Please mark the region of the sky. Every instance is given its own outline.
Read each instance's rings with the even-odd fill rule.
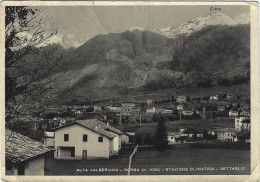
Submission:
[[[58,28],[58,34],[68,34],[75,35],[75,38],[79,40],[92,38],[94,36],[98,34],[115,33],[122,32],[133,27],[142,27],[146,29],[151,30],[156,28],[171,27],[187,22],[187,21],[219,12],[233,18],[238,16],[241,14],[249,14],[249,6],[242,5],[216,6],[208,6],[204,5],[198,6],[190,6],[176,5],[174,6],[99,6],[84,6],[64,7],[47,7],[42,16],[48,16],[51,20],[55,22]],[[219,11],[211,11],[209,7],[220,8],[222,9]]]

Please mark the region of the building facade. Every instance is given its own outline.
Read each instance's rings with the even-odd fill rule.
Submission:
[[[118,154],[121,148],[121,138],[122,132],[98,120],[94,119],[85,120],[77,121],[68,125],[55,129],[55,148],[56,150],[54,158],[59,159],[79,159],[77,160],[86,159],[109,158],[114,155]]]
[[[238,131],[245,130],[250,130],[251,124],[250,125],[250,120],[249,118],[245,116],[240,116],[242,117],[235,117],[235,126],[236,130],[240,130]]]
[[[10,130],[6,130],[5,136],[6,142],[5,148],[6,166],[6,175],[20,175],[37,176],[41,176],[45,175],[45,158],[48,153],[52,153],[54,150],[51,148],[45,146],[41,143],[31,139],[30,138],[12,131]]]

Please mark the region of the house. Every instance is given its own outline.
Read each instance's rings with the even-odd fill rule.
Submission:
[[[147,105],[152,105],[153,103],[154,102],[150,99],[147,99]]]
[[[123,132],[122,137],[122,142],[121,140],[122,144],[129,144],[130,142],[129,138],[130,136],[127,132]]]
[[[179,103],[185,103],[187,99],[187,97],[185,96],[177,96],[176,98],[176,102]]]
[[[122,104],[110,104],[112,105],[108,106],[108,109],[111,111],[117,112],[121,112],[122,108]]]
[[[236,118],[234,117],[238,116],[239,113],[236,111],[231,109],[229,112],[229,118]]]
[[[250,125],[251,127],[250,123],[250,119],[248,117],[244,116],[239,116],[241,117],[235,117],[235,128],[240,131],[243,130],[250,130]]]
[[[56,118],[53,118],[54,123],[55,122],[60,126],[66,124],[67,122],[65,118],[58,117],[54,117]]]
[[[183,105],[177,105],[176,109],[179,111],[179,110],[183,110],[184,109]]]
[[[191,128],[181,129],[180,130],[180,136],[186,136],[191,138],[192,137],[203,138],[203,133],[196,129],[189,127]]]
[[[152,108],[146,109],[146,112],[149,113],[157,113],[168,114],[172,114],[173,112],[173,110],[169,109],[156,108],[154,107]]]
[[[129,142],[130,143],[134,143],[136,141],[135,132],[124,132],[127,136],[128,134]],[[123,141],[123,134],[122,136],[122,141]],[[122,142],[122,143],[123,143],[123,142]]]
[[[187,110],[183,110],[182,113],[182,115],[187,116],[192,116],[193,115],[193,111]]]
[[[234,138],[235,134],[236,136],[237,130],[233,128],[218,128],[220,129],[216,129],[215,132],[217,135],[217,140],[228,142],[233,142],[234,140]]]
[[[213,95],[215,96],[211,96],[210,99],[210,100],[214,100],[215,101],[219,99],[219,96],[217,95]]]
[[[139,113],[141,110],[141,108],[139,104],[134,102],[123,102],[122,104],[122,108],[121,112],[124,113]]]
[[[245,131],[247,132],[242,132],[237,134],[237,135],[234,136],[234,140],[235,142],[239,141],[250,142],[250,131]]]
[[[250,116],[250,112],[245,110],[242,110],[241,114],[240,112],[240,116]]]
[[[218,129],[216,128],[212,128],[208,130],[207,129],[207,134],[213,136],[217,135],[217,133],[215,131]]]
[[[177,144],[178,143],[176,137],[175,139],[176,133],[172,132],[168,132],[167,138],[169,146],[170,145]]]
[[[155,113],[156,112],[156,108],[154,107],[152,108],[147,108],[146,111],[148,113]]]
[[[84,110],[83,108],[76,108],[75,111],[75,115],[81,116],[83,114]]]
[[[251,119],[247,118],[242,121],[242,125],[240,130],[248,130],[246,131],[250,130],[251,124],[250,125],[250,120]]]
[[[241,130],[242,126],[242,121],[247,117],[235,117],[235,127],[237,130]]]
[[[85,120],[81,120],[59,127],[55,129],[55,148],[56,150],[54,158],[59,159],[84,159],[109,158],[114,155],[118,154],[121,147],[121,136],[123,133],[119,130],[115,128],[96,119],[89,119]]]
[[[94,112],[101,112],[102,110],[102,106],[94,106]]]
[[[43,139],[44,145],[50,147],[54,147],[55,145],[55,132],[45,131],[44,134],[44,138]]]
[[[45,146],[41,143],[23,135],[17,133],[13,131],[6,129],[5,134],[5,148],[6,170],[6,175],[25,175],[32,176],[36,175],[39,176],[43,176],[45,173],[45,158],[48,153],[51,153],[55,150],[53,149]]]

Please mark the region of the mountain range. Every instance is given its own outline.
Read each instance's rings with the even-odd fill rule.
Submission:
[[[105,98],[115,98],[148,91],[155,92],[161,89],[170,88],[180,88],[184,87],[193,88],[198,87],[229,86],[237,84],[249,83],[250,75],[250,29],[249,22],[245,16],[241,14],[241,18],[234,19],[222,14],[219,13],[196,19],[185,23],[175,27],[165,28],[158,28],[151,31],[141,27],[135,27],[120,33],[113,33],[97,35],[83,43],[70,42],[70,38],[66,39],[66,36],[47,46],[55,45],[59,47],[58,52],[63,54],[63,61],[59,67],[59,72],[55,75],[49,76],[61,76],[54,84],[57,88],[58,93],[57,98],[64,99],[79,97],[104,99]],[[74,46],[64,46],[64,42]]]

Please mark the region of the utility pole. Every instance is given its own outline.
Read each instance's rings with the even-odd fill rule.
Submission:
[[[212,124],[212,110],[211,112],[211,126]]]
[[[122,125],[122,113],[120,111],[120,125]]]
[[[140,115],[140,119],[139,117],[140,121],[140,127],[141,125],[141,119],[142,121],[141,112]]]

